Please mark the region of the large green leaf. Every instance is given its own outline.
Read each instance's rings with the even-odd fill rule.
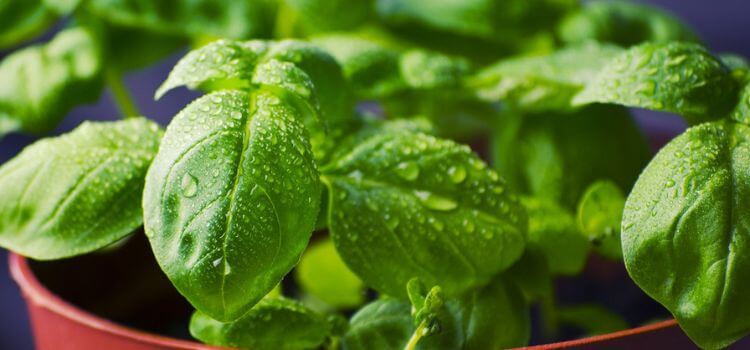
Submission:
[[[364,23],[372,14],[374,7],[374,0],[283,0],[283,2],[292,12],[293,19],[301,25],[301,29],[304,33],[327,32],[337,30],[345,30],[353,28]]]
[[[328,238],[322,241],[311,245],[305,253],[295,271],[295,277],[301,289],[306,293],[330,307],[341,308],[352,308],[364,303],[365,299],[364,285],[355,274],[351,272],[336,252],[333,242]]]
[[[126,27],[141,28],[160,33],[182,35],[195,38],[207,37],[242,39],[268,35],[272,27],[272,20],[275,7],[274,1],[266,0],[241,1],[229,0],[163,0],[159,1],[141,0],[91,0],[86,2],[85,9],[89,12],[113,24]]]
[[[252,93],[230,90],[209,94],[192,103],[176,116],[167,129],[163,143],[148,174],[144,199],[145,227],[158,262],[176,287],[197,309],[213,318],[224,321],[237,319],[271,290],[298,261],[309,240],[318,211],[320,187],[306,132],[300,122],[300,111],[283,102],[272,92],[262,89]]]
[[[408,302],[394,299],[381,299],[366,305],[359,310],[351,319],[349,328],[341,340],[341,349],[346,350],[389,349],[404,349],[415,328],[410,312],[411,307]]]
[[[611,179],[622,189],[629,190],[650,157],[646,140],[625,108],[615,106],[592,106],[581,110],[565,113],[543,113],[523,116],[517,131],[512,133],[502,133],[508,129],[500,129],[494,139],[492,147],[495,168],[508,179],[509,185],[521,192],[557,203],[569,210],[575,210],[580,196],[590,183],[600,179]]]
[[[622,229],[622,246],[626,266],[632,278],[644,291],[671,311],[687,334],[701,347],[712,349],[724,348],[750,332],[750,300],[746,297],[750,291],[750,253],[750,217],[743,211],[750,203],[750,127],[729,121],[716,121],[691,128],[663,148],[646,168],[626,201]]]
[[[500,101],[511,104],[518,109],[531,111],[570,109],[572,99],[606,64],[623,51],[619,47],[606,44],[586,43],[579,45],[568,47],[546,55],[521,57],[506,59],[484,69],[471,78],[468,84],[481,99],[490,102]]]
[[[577,105],[592,103],[612,103],[680,114],[693,123],[719,118],[727,113],[736,102],[736,95],[738,88],[728,68],[718,59],[712,56],[702,46],[690,43],[673,42],[671,43],[647,43],[631,48],[615,58],[599,72],[593,80],[574,99],[573,103]]]
[[[157,125],[144,119],[139,118],[120,122],[98,123],[84,123],[69,134],[36,142],[0,168],[0,245],[26,256],[43,260],[69,257],[97,250],[128,235],[142,223],[142,213],[140,202],[145,174],[159,144],[161,133]]]
[[[73,28],[61,32],[49,43],[30,47],[13,53],[4,59],[0,66],[0,124],[13,122],[19,130],[35,133],[42,133],[53,129],[71,108],[79,104],[96,100],[100,92],[101,78],[101,61],[100,52],[90,33],[80,28]]]
[[[549,271],[554,274],[575,275],[581,272],[588,256],[589,246],[588,241],[579,231],[572,213],[549,201],[527,197],[522,199],[529,216],[528,243],[537,247],[543,252],[549,264]]]
[[[602,42],[611,42],[625,47],[645,42],[696,41],[696,36],[692,31],[671,14],[653,6],[627,1],[600,1],[587,2],[584,8],[567,16],[558,26],[558,32],[561,39],[567,43],[579,43],[594,40]]]
[[[225,323],[215,320],[197,310],[190,320],[190,333],[196,338],[208,344],[213,345],[253,350],[301,350],[318,348],[325,342],[331,330],[331,326],[323,316],[313,311],[296,301],[282,297],[266,297],[241,318],[233,322]]]
[[[348,266],[368,285],[385,294],[403,297],[405,283],[416,276],[429,285],[441,285],[450,296],[487,282],[492,276],[511,265],[522,253],[525,239],[526,216],[516,197],[507,191],[503,180],[465,146],[423,134],[405,131],[384,130],[365,138],[354,137],[355,143],[342,145],[350,152],[340,154],[323,168],[323,180],[329,188],[329,228],[337,249]]]

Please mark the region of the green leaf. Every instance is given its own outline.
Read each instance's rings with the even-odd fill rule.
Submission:
[[[574,217],[571,213],[552,202],[529,197],[524,197],[522,202],[526,209],[529,216],[528,243],[541,249],[549,263],[549,270],[552,274],[575,275],[581,272],[588,256],[589,246],[587,239],[579,233]]]
[[[422,50],[414,49],[404,52],[400,59],[400,70],[404,81],[411,87],[415,89],[452,89],[460,87],[462,80],[468,69],[468,63],[464,60]]]
[[[48,28],[54,23],[56,16],[44,5],[42,0],[8,0],[0,2],[0,49],[8,48],[19,44],[36,36]]]
[[[57,14],[62,15],[66,15],[74,11],[78,6],[81,2],[81,0],[43,0],[44,5],[48,8],[52,10]]]
[[[518,0],[501,2],[490,0],[443,1],[437,2],[429,0],[382,0],[377,2],[377,13],[383,20],[394,25],[407,26],[414,24],[420,24],[436,29],[473,37],[497,40],[507,39],[512,35],[532,32],[547,27],[556,21],[563,11],[575,6],[576,1],[562,0]]]
[[[558,32],[561,39],[568,44],[579,43],[594,40],[601,42],[611,42],[625,47],[646,42],[698,41],[693,31],[669,13],[658,8],[650,5],[625,1],[592,1],[586,3],[582,9],[567,16],[558,26]]]
[[[596,105],[568,113],[551,113],[524,115],[516,133],[496,134],[492,147],[494,167],[510,181],[509,185],[517,191],[554,202],[571,211],[575,210],[581,194],[594,181],[604,178],[613,180],[620,188],[629,190],[650,157],[649,147],[644,137],[627,110],[621,107]]]
[[[584,304],[580,305],[560,307],[557,314],[560,324],[569,325],[582,330],[588,335],[595,335],[606,334],[628,329],[629,325],[621,316],[597,304]]]
[[[297,263],[308,242],[317,216],[320,191],[318,175],[304,127],[299,122],[300,112],[292,106],[285,104],[271,91],[259,90],[252,93],[237,91],[225,91],[209,94],[192,103],[176,116],[167,129],[164,140],[147,177],[144,198],[145,227],[158,262],[176,287],[198,310],[218,320],[227,321],[239,318],[275,286]]]
[[[193,0],[164,0],[160,1],[140,0],[88,0],[85,6],[85,10],[115,25],[126,27],[145,29],[154,32],[184,36],[192,38],[210,37],[217,38],[231,38],[238,39],[267,36],[271,32],[273,15],[275,11],[274,1]]]
[[[365,301],[364,286],[357,276],[351,272],[341,259],[335,249],[333,243],[329,238],[321,242],[313,244],[305,253],[295,271],[296,280],[303,291],[330,306],[336,308],[352,308],[360,305]]]
[[[363,37],[350,34],[331,34],[312,38],[313,42],[334,56],[341,66],[344,74],[354,89],[357,96],[366,99],[382,98],[406,90],[407,86],[401,76],[400,59],[400,52]]]
[[[590,185],[582,196],[578,206],[577,216],[578,228],[589,240],[596,251],[605,256],[618,261],[623,258],[620,239],[620,230],[625,199],[624,195],[616,184],[608,180],[600,180]]]
[[[283,2],[294,12],[294,19],[300,22],[304,33],[328,32],[338,30],[345,30],[353,28],[362,24],[370,17],[374,9],[373,0],[284,0]]]
[[[405,297],[403,286],[415,276],[429,285],[442,285],[448,295],[454,295],[475,286],[487,283],[492,276],[511,265],[522,253],[525,239],[526,223],[525,213],[514,195],[508,193],[504,181],[465,146],[423,134],[406,131],[384,131],[365,138],[354,137],[357,143],[341,145],[350,152],[341,154],[322,169],[324,182],[329,187],[329,230],[342,259],[369,286],[388,295]]]
[[[212,345],[255,350],[299,350],[319,348],[325,341],[330,334],[331,326],[323,316],[313,311],[296,301],[282,297],[266,297],[241,318],[233,322],[225,323],[215,320],[197,310],[193,315],[190,322],[190,333],[196,338],[208,344]]]
[[[66,135],[37,141],[0,168],[0,246],[38,260],[60,259],[94,251],[120,240],[142,224],[142,215],[140,203],[146,171],[158,148],[161,132],[156,124],[141,118],[117,122],[85,123]]]
[[[553,288],[549,265],[547,257],[542,249],[537,246],[528,244],[521,258],[504,273],[508,281],[513,283],[519,287],[523,294],[526,301],[530,303],[543,298],[551,296]]]
[[[101,80],[101,61],[100,52],[89,32],[78,27],[60,32],[48,43],[34,46],[15,52],[5,58],[0,65],[0,110],[0,120],[12,120],[19,124],[23,131],[33,133],[43,133],[53,129],[72,107],[83,103],[95,101],[100,94]]]
[[[410,305],[406,302],[394,299],[381,299],[366,305],[359,310],[351,319],[349,328],[341,339],[341,346],[343,350],[397,349],[404,349],[415,328],[410,312]]]
[[[746,296],[750,291],[750,284],[746,278],[750,273],[748,218],[742,210],[750,204],[750,161],[750,127],[728,121],[718,121],[693,127],[672,141],[660,151],[642,173],[626,202],[623,217],[622,245],[625,264],[633,280],[649,295],[662,304],[673,314],[689,337],[703,348],[714,349],[724,348],[750,332],[750,305]]]
[[[665,44],[655,43],[647,43],[631,48],[615,58],[599,72],[597,76],[575,97],[573,102],[576,106],[591,103],[611,103],[634,107],[670,112],[683,115],[691,124],[718,118],[727,114],[729,110],[736,102],[737,86],[728,68],[698,44],[674,42]]]
[[[613,45],[590,43],[568,47],[546,55],[536,56],[517,57],[503,60],[481,71],[471,78],[468,84],[483,101],[494,102],[500,101],[511,104],[517,109],[536,111],[570,109],[572,98],[608,63],[623,50]]]

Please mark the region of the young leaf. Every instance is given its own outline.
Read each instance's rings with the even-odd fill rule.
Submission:
[[[750,332],[750,303],[746,297],[750,291],[750,283],[746,277],[750,274],[750,260],[748,256],[750,238],[747,217],[741,209],[750,205],[750,146],[750,127],[730,121],[717,121],[693,127],[672,141],[660,151],[642,173],[626,202],[623,217],[622,245],[625,264],[632,278],[644,291],[671,311],[689,337],[703,348],[717,349],[724,348]]]
[[[559,36],[565,42],[569,44],[581,43],[593,40],[601,42],[610,42],[626,47],[646,42],[697,41],[695,34],[687,27],[672,15],[654,6],[626,1],[594,1],[585,3],[583,9],[573,13],[560,22],[558,29]]]
[[[0,168],[0,246],[38,260],[60,259],[90,252],[118,241],[142,224],[140,200],[146,171],[157,150],[161,134],[157,125],[142,118],[135,118],[126,121],[102,123],[85,123],[66,135],[36,142]]]
[[[296,301],[282,297],[266,297],[241,318],[233,322],[223,323],[213,319],[199,311],[194,312],[190,322],[190,334],[207,344],[213,345],[255,350],[301,350],[318,348],[325,342],[331,331],[331,325],[323,316],[313,311]]]
[[[577,216],[578,228],[589,240],[596,251],[605,256],[618,261],[622,258],[622,252],[620,238],[620,230],[625,198],[617,185],[610,180],[600,180],[590,185],[583,195],[578,206]]]
[[[729,110],[736,102],[737,86],[728,68],[699,45],[690,43],[673,42],[668,44],[654,43],[647,43],[631,48],[615,58],[599,72],[595,78],[574,98],[573,105],[582,105],[590,103],[611,103],[674,113],[682,115],[692,123],[715,119],[727,114]]]
[[[246,38],[267,36],[270,32],[274,10],[276,5],[271,1],[193,0],[173,0],[161,1],[139,0],[90,0],[86,2],[85,9],[108,22],[123,27],[140,28],[159,33],[180,35],[193,38],[205,37],[242,39]]]
[[[0,124],[13,120],[23,132],[42,133],[52,130],[71,108],[79,104],[96,100],[100,94],[101,76],[101,59],[99,49],[96,45],[91,34],[84,29],[74,28],[60,32],[48,43],[34,46],[15,52],[4,59],[0,65],[0,108]]]
[[[493,275],[511,265],[522,253],[525,239],[526,223],[525,213],[515,197],[506,190],[504,182],[465,146],[419,133],[384,130],[366,138],[352,137],[358,142],[342,146],[350,152],[341,154],[322,169],[324,182],[329,188],[329,230],[342,259],[366,284],[385,294],[405,297],[403,286],[412,278],[417,277],[429,285],[441,285],[450,296],[487,282]]]
[[[499,62],[481,71],[471,78],[468,84],[483,101],[494,102],[500,101],[511,104],[516,108],[523,110],[537,111],[567,109],[571,109],[571,100],[601,69],[623,50],[613,45],[592,43],[585,44],[568,47],[546,55],[511,58]]]
[[[225,91],[209,94],[192,103],[176,116],[167,129],[163,143],[148,173],[144,198],[145,227],[158,262],[176,287],[198,310],[218,320],[227,321],[239,318],[279,282],[298,261],[309,240],[317,216],[320,191],[317,172],[305,131],[299,120],[299,110],[282,102],[273,92],[259,90],[253,93],[238,91]]]
[[[36,36],[53,24],[56,17],[53,12],[44,5],[42,0],[13,0],[0,2],[0,49],[8,48],[19,44]]]
[[[300,111],[307,111],[301,119],[311,134],[314,153],[320,159],[335,146],[336,137],[326,137],[326,126],[336,134],[348,129],[352,122],[353,106],[341,69],[332,57],[312,44],[290,40],[276,42],[264,41],[254,41],[242,42],[226,40],[219,40],[187,54],[174,68],[167,79],[157,91],[156,96],[158,98],[168,91],[179,86],[209,90],[233,88],[254,90],[260,88],[268,88],[280,90],[278,97],[283,98],[286,103],[296,105]]]
[[[597,304],[585,304],[581,305],[560,307],[557,314],[560,324],[569,325],[582,330],[588,335],[595,335],[611,333],[627,329],[629,328],[628,323],[619,315]]]
[[[364,286],[357,276],[351,272],[341,259],[335,249],[333,242],[329,238],[310,246],[303,256],[295,271],[295,277],[302,290],[331,307],[338,308],[350,308],[358,306],[364,302],[365,294]]]
[[[572,214],[552,202],[529,197],[524,197],[522,202],[529,216],[528,243],[541,249],[549,263],[549,271],[554,274],[573,275],[578,274],[583,268],[588,256],[589,244],[585,237],[579,233],[575,220]]]
[[[618,106],[597,105],[571,112],[524,115],[517,133],[498,133],[493,141],[492,148],[495,168],[509,179],[512,188],[535,197],[557,203],[569,210],[574,211],[583,192],[592,182],[602,178],[612,179],[620,188],[629,189],[650,157],[648,145],[643,135],[626,109]],[[618,161],[611,161],[615,156]]]

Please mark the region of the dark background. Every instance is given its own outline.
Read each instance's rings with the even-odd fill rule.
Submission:
[[[748,13],[750,5],[746,0],[652,0],[647,2],[667,8],[692,26],[702,38],[709,48],[716,52],[734,52],[750,58],[750,17]],[[152,98],[154,92],[165,77],[182,52],[150,68],[130,74],[126,77],[126,82],[143,114],[164,124],[188,102],[197,95],[183,90],[171,93],[156,103]],[[7,253],[0,248],[0,349],[33,349],[25,305],[14,282],[10,278],[7,266]],[[117,114],[108,92],[105,92],[98,103],[74,109],[58,129],[57,133],[70,130],[86,119],[113,120]],[[637,116],[643,127],[652,130],[652,134],[673,136],[685,127],[677,117],[660,115],[657,119],[652,112],[636,111]],[[31,137],[20,135],[10,135],[0,141],[0,165],[12,157],[26,145],[34,141]]]

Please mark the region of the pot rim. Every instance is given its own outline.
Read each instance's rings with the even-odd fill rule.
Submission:
[[[19,286],[27,302],[47,309],[74,322],[114,335],[135,340],[142,343],[191,350],[216,350],[227,348],[213,347],[191,341],[172,338],[139,330],[118,324],[88,312],[64,300],[47,289],[36,277],[30,267],[27,258],[9,251],[9,264],[12,277]],[[540,350],[560,349],[597,343],[677,326],[675,319],[671,319],[616,332],[572,340],[517,348],[517,349]]]

